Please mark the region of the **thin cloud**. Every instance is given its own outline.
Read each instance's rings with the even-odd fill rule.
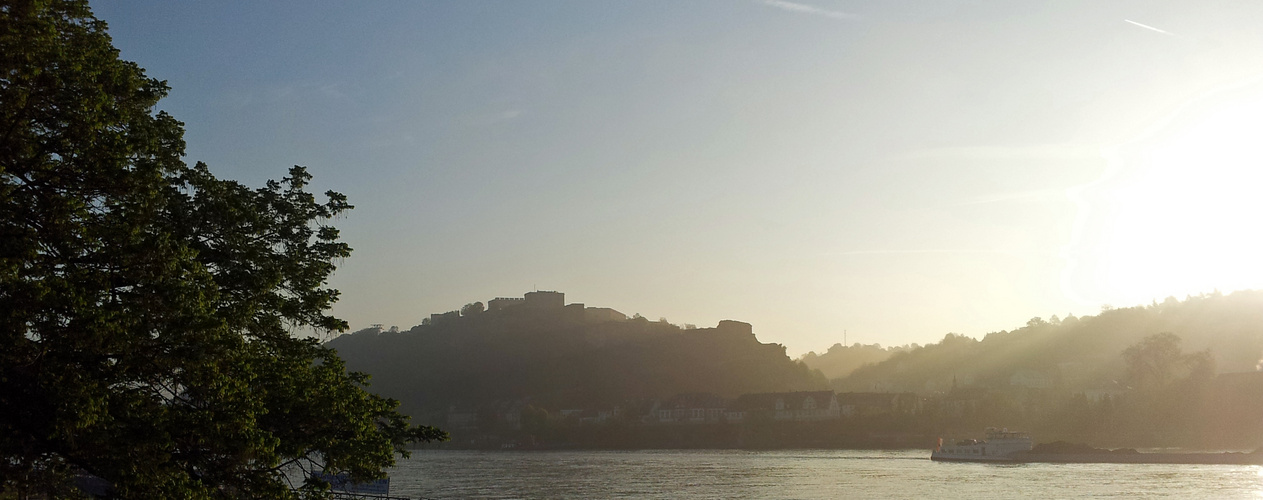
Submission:
[[[810,5],[782,0],[761,0],[763,4],[787,11],[815,15],[836,19],[854,19],[859,17],[858,15],[840,11],[830,10]]]
[[[1160,29],[1158,28],[1147,25],[1141,23],[1126,19],[1124,21],[1133,25],[1153,31],[1166,35],[1171,36],[1175,36],[1174,34]]]
[[[293,82],[288,84],[262,89],[260,98],[267,100],[284,102],[305,101],[316,99],[321,99],[343,101],[351,98],[341,90],[344,86],[340,83],[314,82]],[[250,100],[254,99],[253,95]]]
[[[340,90],[341,84],[335,83],[321,85],[317,88],[319,93],[327,97],[337,99],[342,99],[348,96]]]
[[[521,109],[511,109],[502,112],[491,117],[485,121],[485,125],[492,125],[499,124],[515,120],[523,115],[525,111]]]
[[[1008,254],[1012,252],[1001,250],[969,249],[920,249],[914,250],[911,249],[907,250],[859,250],[827,253],[824,255],[900,255],[923,254]]]
[[[1008,193],[1003,193],[973,198],[958,204],[955,206],[965,206],[987,204],[1005,202],[1039,202],[1053,200],[1063,200],[1067,198],[1065,189],[1046,189]]]
[[[890,160],[960,159],[973,160],[1080,160],[1100,157],[1100,147],[1093,145],[1068,143],[1014,146],[973,146],[940,148],[911,151],[891,157]]]

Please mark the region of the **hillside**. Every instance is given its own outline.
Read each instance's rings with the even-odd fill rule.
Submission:
[[[1182,340],[1180,347],[1186,352],[1209,351],[1218,373],[1256,371],[1263,355],[1263,291],[1239,291],[1226,296],[1218,293],[1192,297],[1182,301],[1171,298],[1145,306],[1106,310],[1095,316],[1044,319],[1034,318],[1021,328],[988,334],[981,340],[949,334],[939,343],[894,354],[884,361],[857,369],[848,376],[832,380],[834,388],[840,391],[897,391],[930,392],[950,390],[953,386],[1003,387],[1034,377],[1045,378],[1055,386],[1072,391],[1100,388],[1124,380],[1122,352],[1145,337],[1164,332],[1173,333]]]
[[[801,360],[810,368],[819,370],[830,379],[841,378],[849,375],[857,369],[863,366],[878,363],[889,358],[894,354],[920,347],[916,344],[894,347],[883,347],[879,344],[864,345],[858,343],[848,346],[839,343],[833,345],[824,354],[817,354],[813,351],[802,356]]]
[[[949,434],[995,425],[1028,430],[1048,441],[1060,439],[1103,446],[1172,446],[1206,449],[1256,450],[1263,442],[1263,372],[1263,292],[1243,291],[1227,295],[1211,294],[1122,309],[1108,309],[1093,317],[1033,319],[1020,329],[990,333],[980,340],[950,333],[939,343],[894,354],[887,360],[856,369],[851,375],[831,381],[835,391],[916,394],[924,404],[907,428],[925,428]]]
[[[722,320],[716,328],[684,329],[673,324],[626,317],[612,309],[586,308],[581,304],[562,305],[562,293],[534,292],[523,299],[494,299],[485,311],[479,302],[458,311],[433,315],[430,320],[407,331],[394,332],[373,328],[342,336],[327,342],[347,363],[349,369],[371,374],[373,391],[400,400],[404,411],[417,416],[435,416],[453,405],[472,406],[523,400],[541,408],[593,408],[650,398],[665,398],[679,393],[708,392],[730,398],[744,393],[819,389],[827,387],[825,376],[788,357],[782,345],[759,343],[749,324]]]

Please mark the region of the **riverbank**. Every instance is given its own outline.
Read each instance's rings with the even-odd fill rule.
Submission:
[[[453,432],[451,442],[423,444],[417,449],[490,450],[607,450],[620,451],[643,450],[781,450],[804,449],[835,450],[929,450],[938,437],[929,433],[903,432],[839,432],[837,428],[818,423],[779,423],[774,425],[690,425],[638,426],[578,426],[542,436],[507,433],[499,434],[486,433],[468,434]]]
[[[831,498],[958,498],[985,499],[1028,498],[1254,498],[1259,486],[1258,466],[1222,465],[1192,467],[1172,464],[1031,464],[1008,465],[931,462],[928,450],[888,451],[779,450],[775,451],[708,450],[660,451],[561,451],[543,452],[423,451],[403,460],[391,471],[393,495],[430,498],[605,498],[620,499],[659,498],[756,498],[769,500]]]

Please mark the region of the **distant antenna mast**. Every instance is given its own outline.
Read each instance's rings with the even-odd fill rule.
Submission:
[[[849,345],[847,342],[847,330],[844,329],[844,341],[843,343],[844,347]]]

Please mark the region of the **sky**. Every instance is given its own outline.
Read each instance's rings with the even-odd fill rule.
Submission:
[[[124,57],[174,89],[158,106],[186,124],[187,162],[205,161],[217,175],[257,187],[301,164],[315,176],[314,189],[343,192],[357,208],[334,223],[354,250],[330,281],[342,294],[333,312],[356,329],[379,323],[408,329],[433,313],[536,290],[561,290],[569,301],[705,327],[727,318],[752,323],[760,341],[781,343],[795,356],[840,342],[891,345],[936,342],[949,332],[975,337],[1021,326],[1033,317],[1097,314],[1104,305],[1125,307],[1202,293],[1263,287],[1263,140],[1263,3],[1252,1],[715,1],[183,2],[112,0],[92,3]]]

